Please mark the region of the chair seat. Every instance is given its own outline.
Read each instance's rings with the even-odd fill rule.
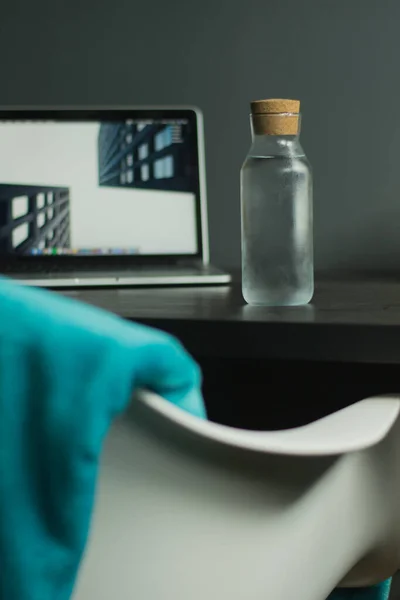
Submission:
[[[269,599],[323,600],[339,585],[354,587],[371,586],[391,576],[399,566],[400,521],[398,517],[400,502],[400,400],[394,397],[378,397],[365,400],[306,426],[290,430],[266,432],[240,430],[200,420],[182,411],[156,395],[145,392],[135,399],[129,412],[115,422],[104,447],[91,537],[76,591],[75,600],[130,600],[134,598],[149,600],[262,600]]]

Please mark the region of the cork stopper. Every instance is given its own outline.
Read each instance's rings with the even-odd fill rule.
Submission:
[[[299,131],[300,104],[300,100],[284,99],[266,99],[251,102],[251,107],[253,130],[255,135],[297,135]]]

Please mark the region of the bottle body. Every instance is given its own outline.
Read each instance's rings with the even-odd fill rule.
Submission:
[[[288,306],[307,304],[311,299],[314,291],[313,258],[312,171],[297,136],[277,136],[263,135],[254,137],[253,143],[241,171],[242,256],[242,290],[245,301],[251,305]]]

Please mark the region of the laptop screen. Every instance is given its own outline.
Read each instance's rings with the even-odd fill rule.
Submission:
[[[68,256],[121,255],[161,256],[192,255],[199,253],[199,233],[198,214],[199,176],[196,119],[163,116],[155,118],[137,117],[133,112],[129,117],[109,120],[57,119],[45,120],[28,119],[7,120],[0,116],[0,255],[39,256],[62,255]]]

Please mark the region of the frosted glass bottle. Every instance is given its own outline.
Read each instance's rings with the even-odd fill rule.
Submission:
[[[300,103],[296,100],[273,99],[251,102],[252,145],[241,170],[242,259],[242,290],[244,299],[251,305],[286,306],[307,304],[311,300],[314,289],[313,264],[312,197],[312,177],[311,168],[300,143]]]

